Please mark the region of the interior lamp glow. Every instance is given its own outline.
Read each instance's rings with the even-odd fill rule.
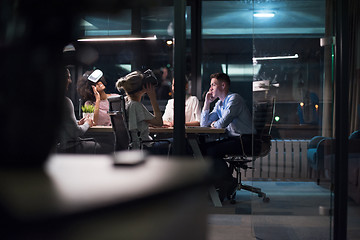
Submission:
[[[273,12],[256,12],[252,15],[255,17],[260,18],[271,18],[275,16],[275,13]]]
[[[150,37],[112,37],[94,38],[87,38],[79,39],[76,41],[85,42],[95,42],[112,41],[126,41],[143,40],[156,40],[157,38],[155,34],[154,36]]]
[[[254,61],[263,60],[270,60],[285,59],[295,59],[299,58],[299,55],[297,54],[293,54],[295,55],[285,56],[281,56],[265,57],[253,57],[252,59],[254,63]]]

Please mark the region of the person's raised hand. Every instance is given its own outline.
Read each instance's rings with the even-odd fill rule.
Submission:
[[[100,101],[100,95],[98,91],[97,91],[95,86],[93,84],[92,87],[95,99],[97,100],[95,101]]]
[[[205,102],[206,101],[210,103],[213,102],[216,98],[215,99],[212,95],[212,91],[209,90],[206,94],[205,98]]]
[[[144,87],[146,92],[150,99],[156,99],[156,94],[154,86],[152,84],[148,83],[148,85],[147,83],[145,87]]]

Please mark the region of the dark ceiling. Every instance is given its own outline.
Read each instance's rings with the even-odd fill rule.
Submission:
[[[325,32],[325,0],[241,0],[237,1],[202,1],[202,25],[204,38],[222,38],[245,37],[260,34],[263,36],[272,35],[290,36],[291,37],[297,36],[316,37],[323,36]],[[86,36],[117,35],[131,35],[131,27],[132,11],[129,9],[119,11],[114,15],[107,15],[97,16],[93,15],[84,17],[83,25]],[[171,26],[173,21],[174,11],[172,6],[158,6],[151,8],[145,8],[141,9],[141,30],[142,34],[155,35],[159,38],[168,38],[172,35]],[[276,15],[271,18],[257,18],[253,17],[253,12],[264,12],[262,11],[272,12]],[[191,11],[190,5],[187,8],[187,29],[188,35],[190,35]]]

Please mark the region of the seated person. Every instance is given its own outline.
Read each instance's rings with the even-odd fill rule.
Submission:
[[[83,101],[85,101],[84,105],[94,105],[94,125],[98,125],[111,126],[111,121],[109,116],[107,113],[109,109],[109,104],[107,98],[112,95],[117,95],[115,94],[106,94],[105,89],[106,81],[101,70],[98,69],[94,71],[88,71],[84,73],[82,77],[78,80],[77,87],[79,93]]]
[[[96,153],[98,146],[96,142],[92,141],[83,141],[80,137],[85,134],[88,129],[93,126],[93,120],[89,118],[83,118],[79,121],[77,121],[75,116],[73,102],[67,97],[65,97],[63,112],[63,119],[59,135],[60,134],[57,146],[57,152],[62,153]],[[70,70],[66,69],[64,78],[66,82],[66,90],[68,90],[69,85],[72,81],[71,80]]]
[[[145,75],[139,71],[135,71],[121,78],[115,83],[118,90],[124,89],[127,95],[125,106],[128,118],[128,126],[131,136],[133,146],[131,147],[134,149],[140,149],[140,140],[152,140],[149,134],[149,125],[159,127],[163,125],[162,115],[158,104],[156,98],[155,86],[149,82],[144,82]],[[168,145],[161,142],[150,142],[144,144],[144,148],[155,154],[167,154],[168,148],[167,150]],[[150,100],[154,114],[150,113],[147,109],[141,102],[143,95],[147,94]]]
[[[249,136],[255,132],[252,127],[252,120],[251,115],[243,99],[239,94],[229,92],[230,83],[230,79],[228,75],[223,73],[215,73],[210,76],[211,80],[209,91],[206,93],[205,100],[201,115],[200,125],[203,127],[226,128],[227,132],[227,137],[217,141],[210,142],[199,144],[204,154],[212,157],[214,161],[214,174],[216,183],[215,184],[220,190],[220,199],[222,199],[225,195],[229,197],[236,189],[237,185],[236,180],[232,177],[232,173],[228,167],[227,163],[222,159],[226,154],[231,155],[241,154],[242,152],[240,136],[249,134]],[[217,99],[218,97],[219,99],[210,113],[210,104]],[[251,141],[251,136],[248,140]]]
[[[201,111],[199,103],[199,101],[196,96],[190,96],[189,94],[186,94],[185,101],[185,126],[200,126],[200,117]],[[167,104],[165,110],[163,117],[164,126],[171,127],[175,126],[174,125],[174,99],[169,99]],[[188,93],[188,89],[189,85],[187,78],[185,84],[185,89],[186,93]],[[174,92],[174,80],[173,78],[172,85],[172,92]]]

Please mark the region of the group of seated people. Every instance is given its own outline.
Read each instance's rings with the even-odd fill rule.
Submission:
[[[195,96],[186,95],[185,112],[185,125],[218,128],[225,128],[228,136],[214,141],[207,141],[200,144],[201,151],[204,155],[212,158],[215,184],[221,190],[223,195],[230,196],[236,188],[237,183],[223,157],[227,155],[241,154],[240,135],[254,134],[251,115],[243,99],[239,94],[230,92],[230,79],[228,75],[223,73],[215,73],[210,76],[211,81],[209,89],[205,96],[204,103],[201,111],[199,101]],[[155,87],[151,82],[143,80],[149,76],[139,71],[135,71],[117,80],[116,87],[119,91],[123,89],[127,94],[125,105],[128,118],[128,126],[132,139],[134,148],[139,148],[139,140],[152,140],[149,131],[149,126],[166,127],[174,125],[174,100],[172,98],[168,102],[163,116],[157,102]],[[64,152],[72,152],[83,153],[96,152],[99,143],[79,139],[92,125],[111,125],[107,112],[109,108],[107,97],[111,95],[105,92],[104,79],[101,72],[90,71],[85,73],[79,81],[78,86],[79,93],[87,100],[85,104],[94,104],[94,120],[85,118],[77,121],[74,112],[74,107],[70,99],[66,97],[63,124],[60,134],[59,149]],[[146,147],[149,151],[157,154],[168,153],[160,149],[165,149],[162,143],[148,143]],[[140,102],[145,94],[149,97],[153,112],[152,113]],[[71,81],[70,72],[66,70],[65,76],[67,89]],[[219,98],[211,112],[209,105]],[[174,92],[174,79],[171,87]]]

